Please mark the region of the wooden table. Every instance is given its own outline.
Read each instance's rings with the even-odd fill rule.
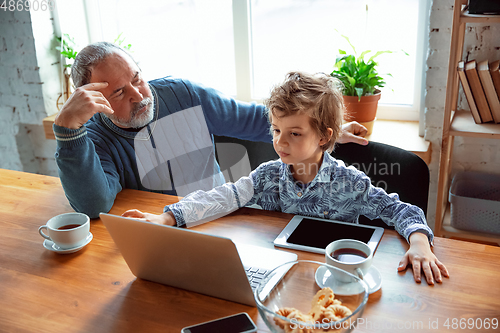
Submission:
[[[78,253],[62,255],[46,250],[36,229],[54,215],[72,211],[66,199],[58,178],[0,169],[0,332],[179,332],[182,327],[240,312],[247,312],[259,326],[259,331],[268,331],[255,308],[142,280],[135,280],[100,220],[93,220],[90,227],[95,239]],[[383,275],[382,289],[370,296],[363,316],[365,323],[359,323],[354,332],[480,332],[476,325],[490,321],[490,329],[481,331],[492,332],[491,320],[500,318],[500,248],[491,246],[440,238],[436,239],[434,251],[447,266],[452,277],[432,287],[425,283],[415,284],[410,270],[398,274],[396,266],[408,247],[405,241],[393,231],[386,231],[374,258],[374,264]],[[273,248],[272,241],[285,226],[291,215],[245,208],[219,220],[199,226],[194,229],[230,237],[235,240]],[[174,197],[125,189],[118,196],[111,213],[119,214],[130,208],[159,213],[164,205],[177,201]],[[324,260],[322,255],[296,251],[300,259]]]

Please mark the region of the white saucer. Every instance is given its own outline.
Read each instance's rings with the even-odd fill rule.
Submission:
[[[93,239],[93,235],[90,231],[89,234],[86,239],[84,243],[81,245],[73,248],[67,249],[63,249],[61,248],[53,242],[49,240],[45,240],[42,245],[48,250],[62,254],[68,254],[76,252],[80,250],[89,243]]]
[[[344,295],[351,295],[361,293],[362,289],[360,285],[356,283],[344,283],[337,280],[333,278],[329,269],[324,266],[320,266],[317,270],[315,276],[316,282],[320,288],[329,287],[332,289],[335,294]],[[369,269],[367,273],[364,277],[364,281],[368,286],[369,290],[369,294],[373,293],[377,291],[381,288],[382,282],[381,275],[377,268],[372,265]]]

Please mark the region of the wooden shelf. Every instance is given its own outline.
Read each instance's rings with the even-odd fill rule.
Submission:
[[[489,15],[475,14],[471,14],[467,11],[462,11],[460,17],[461,24],[462,23],[500,23],[500,15]]]
[[[451,218],[450,205],[448,204],[445,215],[443,221],[442,228],[441,232],[443,236],[474,240],[482,242],[495,243],[500,245],[500,235],[491,235],[483,233],[464,230],[458,229],[451,226]]]
[[[477,124],[474,121],[471,112],[466,110],[458,110],[454,115],[452,119],[449,134],[453,136],[477,137],[481,138],[496,139],[500,139],[500,124],[491,123]]]
[[[454,237],[476,241],[496,243],[500,245],[500,236],[477,232],[471,232],[457,229],[451,226],[448,198],[448,192],[451,183],[454,141],[455,136],[490,139],[500,139],[500,124],[489,123],[481,124],[476,124],[470,111],[457,110],[457,104],[460,84],[457,73],[456,66],[463,56],[465,35],[467,23],[481,23],[485,24],[500,23],[500,15],[478,15],[470,14],[465,10],[468,0],[455,0],[451,33],[450,53],[444,112],[443,132],[440,156],[439,174],[437,194],[436,216],[434,233],[438,236]]]

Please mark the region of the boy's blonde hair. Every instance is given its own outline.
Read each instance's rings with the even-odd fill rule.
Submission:
[[[337,79],[323,73],[311,74],[303,72],[289,72],[286,76],[284,82],[273,87],[271,91],[270,96],[265,102],[267,109],[269,120],[272,121],[272,117],[278,114],[281,118],[301,112],[307,114],[310,118],[310,125],[316,131],[320,138],[324,138],[328,137],[328,128],[332,129],[333,133],[329,141],[321,147],[323,151],[331,152],[335,144],[341,133],[342,119],[344,108],[341,86],[341,82]]]

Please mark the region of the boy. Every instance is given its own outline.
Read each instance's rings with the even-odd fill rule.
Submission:
[[[227,183],[207,192],[197,190],[175,204],[165,207],[163,215],[156,215],[133,210],[125,212],[123,216],[141,218],[156,223],[189,227],[226,215],[246,205],[257,204],[266,210],[276,211],[357,223],[360,214],[372,219],[379,217],[398,231],[410,244],[410,248],[401,261],[398,270],[403,271],[408,264],[412,264],[415,281],[420,282],[420,273],[422,268],[429,284],[442,281],[442,275],[449,276],[446,267],[435,257],[430,248],[433,237],[432,230],[427,226],[423,212],[420,208],[400,201],[397,194],[387,194],[383,189],[372,186],[369,178],[363,173],[330,156],[341,130],[344,105],[341,91],[337,80],[324,74],[312,75],[300,72],[290,72],[282,84],[274,88],[266,104],[273,134],[273,146],[281,159],[262,164],[247,177],[243,177],[235,183]]]

